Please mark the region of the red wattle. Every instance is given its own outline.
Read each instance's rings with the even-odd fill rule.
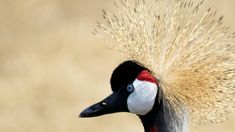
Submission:
[[[158,132],[158,129],[155,127],[151,127],[150,130],[150,132]]]

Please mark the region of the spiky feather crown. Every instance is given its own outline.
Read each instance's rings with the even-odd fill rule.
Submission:
[[[98,27],[95,31],[95,34],[104,38],[114,48],[146,66],[148,68],[153,71],[155,77],[160,80],[160,84],[163,90],[164,94],[178,114],[189,112],[190,118],[194,124],[215,123],[222,121],[227,118],[228,113],[234,108],[235,100],[234,101],[235,89],[235,46],[231,40],[235,37],[235,33],[231,33],[228,27],[223,27],[223,17],[218,17],[215,12],[210,8],[206,10],[202,10],[203,1],[169,0],[155,0],[153,5],[144,1],[135,0],[135,3],[131,3],[126,0],[121,0],[120,2],[114,3],[118,10],[115,16],[103,10],[103,22],[98,23]],[[110,35],[112,39],[108,39],[106,35]]]

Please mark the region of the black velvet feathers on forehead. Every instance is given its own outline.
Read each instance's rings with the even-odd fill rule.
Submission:
[[[110,82],[111,83],[112,91],[118,91],[121,87],[125,87],[126,86],[130,83],[132,83],[140,72],[144,70],[149,70],[136,61],[129,60],[122,63],[113,71]]]

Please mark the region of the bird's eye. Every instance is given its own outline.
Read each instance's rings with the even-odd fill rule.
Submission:
[[[130,85],[127,85],[127,91],[129,92],[133,92],[134,90],[134,86],[132,84],[128,84]]]

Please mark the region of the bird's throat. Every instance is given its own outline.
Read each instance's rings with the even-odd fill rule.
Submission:
[[[174,111],[170,105],[167,100],[162,97],[162,98],[159,104],[156,102],[152,110],[147,114],[143,116],[139,116],[143,124],[145,132],[187,132],[187,116],[183,117],[184,118],[179,118]]]
[[[155,117],[157,116],[161,109],[162,102],[159,103],[161,104],[155,103],[155,104],[152,110],[147,114],[143,116],[139,116],[143,124],[145,132],[159,132],[158,130],[160,126],[159,125],[155,123]]]

